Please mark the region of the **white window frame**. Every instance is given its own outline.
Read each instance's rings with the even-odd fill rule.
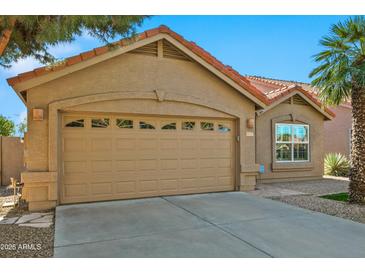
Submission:
[[[310,162],[310,128],[308,124],[304,124],[284,123],[276,123],[275,126],[275,145],[274,149],[275,153],[274,152],[275,158],[275,162],[282,163],[295,163],[306,162]],[[291,160],[277,160],[276,157],[276,145],[278,144],[291,144]],[[289,126],[292,128],[291,133],[291,141],[289,142],[281,141],[277,141],[277,127],[278,125],[285,126]],[[294,157],[294,145],[296,144],[307,144],[308,146],[308,159],[306,160],[295,160]],[[301,142],[294,142],[294,129],[293,131],[294,126],[303,126],[307,128],[308,132],[308,136],[307,141]]]

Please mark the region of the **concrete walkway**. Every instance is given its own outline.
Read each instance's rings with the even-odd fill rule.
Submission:
[[[178,196],[72,205],[56,207],[55,257],[365,257],[365,225],[295,207],[282,203],[238,192]]]

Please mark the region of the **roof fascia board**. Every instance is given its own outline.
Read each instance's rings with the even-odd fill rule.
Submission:
[[[56,79],[91,66],[128,52],[148,44],[162,39],[163,34],[159,34],[139,41],[133,42],[129,45],[125,46],[112,50],[108,52],[73,65],[64,68],[58,71],[54,71],[48,74],[36,77],[37,78],[30,79],[26,81],[18,83],[13,86],[13,89],[18,92],[29,89],[42,84]]]

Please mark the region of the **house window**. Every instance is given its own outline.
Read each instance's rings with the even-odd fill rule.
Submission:
[[[164,130],[176,130],[176,124],[174,121],[173,123],[169,123],[162,126],[161,129]]]
[[[120,128],[125,128],[132,129],[133,127],[133,120],[120,119],[116,119],[116,125]]]
[[[92,128],[107,128],[109,126],[109,122],[110,122],[109,118],[104,118],[102,119],[92,119],[91,122]]]
[[[70,122],[69,122],[64,126],[67,127],[74,127],[83,128],[84,126],[84,119],[80,119],[78,120],[74,120]]]
[[[309,126],[300,124],[286,124],[278,123],[275,127],[275,138],[276,162],[298,162],[309,161]]]

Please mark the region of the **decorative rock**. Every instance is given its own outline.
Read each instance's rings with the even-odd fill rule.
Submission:
[[[48,215],[44,216],[40,218],[30,221],[32,223],[48,223],[53,221],[53,215]]]
[[[23,224],[19,224],[19,226],[24,226],[38,228],[47,228],[51,226],[53,224],[51,223],[21,223]]]
[[[31,221],[32,220],[34,220],[42,217],[41,213],[30,213],[32,214],[25,215],[19,218],[19,219],[16,223],[16,224],[20,224]]]
[[[11,218],[4,218],[4,219],[0,221],[0,224],[13,224],[17,221],[18,217],[15,217]]]

